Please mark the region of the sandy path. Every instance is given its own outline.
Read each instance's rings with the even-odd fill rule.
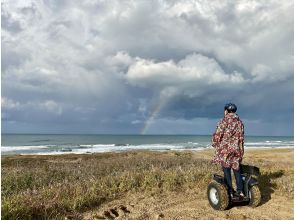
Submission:
[[[234,207],[225,211],[214,211],[209,205],[205,195],[201,194],[196,194],[192,192],[186,192],[184,193],[173,193],[165,194],[160,197],[155,197],[138,194],[131,194],[124,198],[105,204],[98,209],[85,213],[84,218],[87,219],[161,219],[180,219],[184,220],[193,219],[268,219],[294,219],[294,203],[293,199],[278,196],[273,194],[271,200],[255,208],[251,208],[247,206]]]

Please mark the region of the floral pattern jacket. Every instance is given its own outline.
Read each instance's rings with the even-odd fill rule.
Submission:
[[[234,113],[228,113],[218,124],[215,132],[212,138],[212,145],[215,149],[215,156],[212,161],[213,163],[221,165],[222,167],[231,168],[238,170],[244,154],[244,126],[238,115]]]

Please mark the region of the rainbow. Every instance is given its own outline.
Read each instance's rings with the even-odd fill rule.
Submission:
[[[152,124],[154,120],[158,115],[162,108],[166,102],[163,101],[159,102],[159,103],[154,110],[147,119],[144,124],[144,126],[142,130],[141,129],[141,134],[146,134],[146,132],[147,132],[149,128]]]

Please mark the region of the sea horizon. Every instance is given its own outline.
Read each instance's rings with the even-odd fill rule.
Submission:
[[[6,133],[1,133],[1,137],[3,135],[100,135],[119,136],[129,135],[136,136],[212,136],[212,132],[211,134],[194,134],[190,133],[182,134],[178,134],[172,133],[168,134],[162,133],[163,134],[157,133],[150,133],[146,134],[136,133],[22,133],[4,132]],[[259,135],[249,134],[245,134],[245,137],[294,137],[294,135]]]

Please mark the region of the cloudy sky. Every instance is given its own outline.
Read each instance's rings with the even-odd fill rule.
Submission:
[[[214,131],[216,123],[223,115],[223,105],[228,102],[236,103],[248,135],[294,135],[294,13],[294,1],[249,0],[240,1],[166,0],[88,0],[82,1],[38,0],[3,0],[1,7],[2,53],[2,66],[1,76],[2,132],[39,133],[122,133],[148,134],[210,134]]]

